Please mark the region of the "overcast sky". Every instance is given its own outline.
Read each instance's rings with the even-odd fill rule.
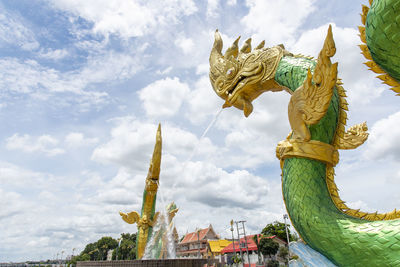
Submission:
[[[176,216],[176,226],[180,235],[212,224],[217,233],[224,237],[230,237],[229,220],[246,220],[247,234],[258,233],[268,223],[282,219],[285,209],[282,199],[279,162],[275,157],[275,145],[291,131],[287,119],[288,94],[282,93],[266,93],[254,102],[254,111],[248,119],[244,118],[242,111],[231,108],[222,111],[214,126],[201,141],[201,135],[221,108],[223,102],[212,90],[208,77],[208,59],[215,29],[220,29],[226,49],[239,34],[244,40],[251,36],[255,45],[265,39],[267,47],[283,43],[289,51],[314,56],[319,52],[329,24],[332,24],[337,53],[334,59],[339,62],[339,74],[348,93],[349,111],[349,126],[366,120],[370,130],[370,140],[356,151],[342,152],[336,178],[342,199],[348,202],[350,207],[371,211],[389,211],[400,206],[400,168],[398,163],[400,154],[400,117],[399,98],[368,71],[360,54],[357,27],[360,23],[361,5],[368,1],[292,0],[203,1],[181,0],[156,1],[120,0],[57,0],[51,1],[3,0],[0,4],[0,262],[49,259],[64,251],[63,256],[80,252],[86,244],[105,236],[119,237],[121,232],[136,232],[136,226],[126,224],[119,216],[118,211],[140,211],[145,178],[154,144],[157,124],[162,123],[163,150],[160,191],[166,202],[175,201],[180,210]],[[192,159],[188,160],[197,144],[199,144]],[[163,205],[158,197],[157,210]]]

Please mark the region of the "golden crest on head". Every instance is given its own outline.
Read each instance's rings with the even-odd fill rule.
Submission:
[[[225,101],[223,108],[233,106],[243,111],[246,117],[250,115],[253,110],[252,101],[265,91],[283,90],[273,79],[278,64],[283,54],[284,50],[282,47],[278,46],[270,48],[264,48],[265,41],[262,41],[253,51],[251,45],[251,38],[247,39],[239,52],[238,44],[240,36],[233,42],[232,46],[227,49],[224,55],[222,53],[223,42],[218,30],[215,33],[215,40],[211,51],[209,60],[210,64],[210,72],[209,76],[214,91]]]

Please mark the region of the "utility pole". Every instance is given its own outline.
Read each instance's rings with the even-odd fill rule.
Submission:
[[[238,223],[236,220],[235,222],[237,229],[238,239],[240,254],[240,256],[243,264],[243,256],[241,248],[240,237]]]
[[[197,230],[198,244],[198,258],[200,258],[200,242],[199,235],[200,229]]]
[[[249,266],[251,266],[249,253],[248,248],[247,236],[246,235],[244,223],[246,221],[242,221],[241,220],[243,229],[245,241],[247,254],[248,262]]]
[[[240,235],[242,234],[244,238],[245,242],[246,249],[248,261],[249,267],[250,265],[250,258],[248,250],[248,245],[245,231],[245,227],[244,223],[247,221],[235,221],[236,225],[238,234],[239,246],[241,257],[243,264],[244,264],[243,254],[242,253],[240,239]],[[239,226],[240,222],[242,225],[242,227],[240,229]],[[243,232],[241,234],[239,230],[243,230]]]
[[[287,219],[289,218],[287,214],[284,214],[283,216],[284,220],[286,233],[287,237],[288,249],[288,264],[289,266],[290,256],[290,247],[289,243],[290,243],[288,231],[287,227],[286,220]]]
[[[233,250],[234,254],[233,252],[235,258],[236,258],[236,254],[235,243],[234,243],[235,241],[234,236],[234,232],[233,223],[234,223],[232,219],[230,223],[231,227],[230,229],[232,233],[233,246]],[[236,263],[236,266],[238,266],[238,263]]]

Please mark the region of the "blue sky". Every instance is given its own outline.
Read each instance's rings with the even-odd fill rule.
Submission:
[[[295,0],[287,1],[236,0],[218,1],[169,0],[165,1],[68,0],[28,1],[0,1],[0,241],[0,262],[48,259],[64,251],[64,256],[81,251],[86,244],[106,235],[117,238],[121,232],[136,232],[136,226],[124,224],[117,211],[140,210],[144,181],[155,140],[157,123],[162,123],[163,153],[160,189],[168,202],[174,200],[180,209],[176,217],[176,226],[180,235],[211,224],[222,237],[229,237],[229,220],[247,220],[247,233],[257,233],[268,223],[281,218],[285,210],[281,196],[279,163],[275,156],[275,145],[286,137],[290,129],[287,119],[288,95],[267,93],[254,102],[254,112],[247,120],[238,109],[224,109],[205,138],[199,141],[200,136],[224,104],[213,92],[208,79],[208,59],[215,29],[220,29],[226,47],[240,34],[244,40],[251,36],[256,44],[265,39],[267,47],[283,43],[290,52],[317,56],[328,26],[332,23],[337,49],[335,60],[339,62],[339,74],[348,93],[349,111],[349,126],[366,121],[370,130],[370,140],[358,150],[341,152],[341,162],[337,168],[337,182],[342,198],[352,207],[370,211],[388,211],[400,206],[400,196],[396,190],[400,182],[399,154],[400,114],[396,97],[368,71],[359,52],[357,30],[362,1]],[[198,143],[198,148],[192,160],[187,160]]]

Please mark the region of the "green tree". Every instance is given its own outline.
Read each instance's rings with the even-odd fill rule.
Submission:
[[[85,249],[79,254],[82,255],[87,254],[89,256],[89,260],[93,261],[94,260],[98,259],[99,255],[99,253],[97,247],[97,242],[93,242],[95,243],[90,243],[85,246]]]
[[[89,261],[90,259],[90,258],[89,254],[83,253],[83,254],[75,256],[73,256],[71,260],[68,262],[68,266],[70,266],[75,267],[77,263],[77,261]]]
[[[121,236],[121,242],[119,248],[114,250],[112,258],[114,260],[118,258],[118,260],[131,260],[136,259],[136,233],[132,234],[126,233],[122,233]]]
[[[275,260],[270,260],[267,264],[266,266],[269,267],[279,267],[280,265],[279,266],[279,261]]]
[[[271,257],[271,256],[276,254],[278,252],[279,248],[279,244],[272,239],[271,238],[267,238],[263,237],[259,242],[259,246],[260,252],[264,255],[268,255],[270,259]]]
[[[283,246],[279,248],[279,252],[278,253],[279,257],[283,258],[281,259],[286,259],[288,255],[289,252],[287,247]]]
[[[261,233],[266,236],[271,236],[275,235],[279,238],[285,241],[287,241],[286,231],[285,228],[285,224],[281,222],[277,221],[276,221],[273,223],[267,224],[264,228]],[[290,232],[290,228],[288,228],[289,238],[290,241],[296,241],[298,237]]]
[[[259,235],[255,235],[254,234],[253,239],[257,247],[258,261],[259,264],[263,263],[261,261],[261,255],[260,244],[259,242],[262,237],[262,236],[260,233]]]
[[[117,248],[119,242],[111,237],[103,237],[96,242],[96,246],[99,252],[99,260],[106,260],[107,258],[107,253],[109,250]]]
[[[112,249],[115,249],[118,245],[118,241],[114,239],[111,237],[103,237],[96,241],[97,242],[87,244],[85,248],[78,256],[82,256],[86,254],[85,259],[88,257],[90,258],[86,260],[94,261],[95,260],[105,260],[107,257],[107,252]],[[82,260],[77,260],[80,261]]]
[[[118,254],[118,259],[122,259],[126,260],[131,259],[136,259],[136,233],[132,234],[126,233],[121,233],[121,243],[118,249],[118,241],[111,237],[103,237],[95,242],[87,244],[84,249],[79,255],[75,256],[68,262],[69,266],[76,266],[76,261],[87,261],[102,260],[106,260],[107,256],[109,250],[113,250],[112,259],[116,259],[117,252]]]

